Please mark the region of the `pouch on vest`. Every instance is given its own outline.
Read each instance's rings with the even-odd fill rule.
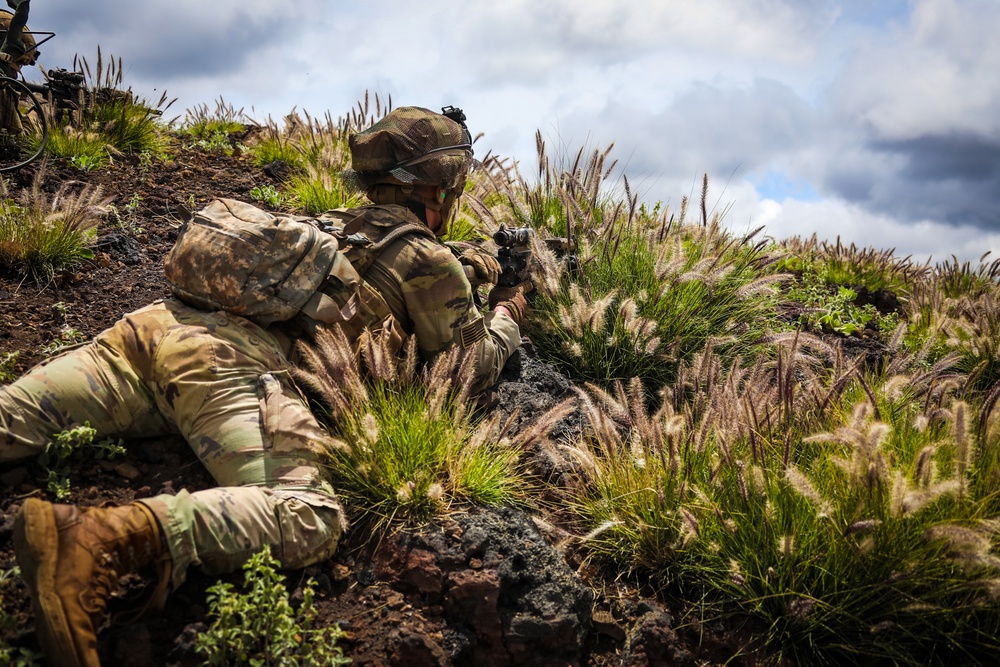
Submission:
[[[177,241],[164,260],[165,276],[174,294],[185,303],[204,310],[222,310],[251,319],[262,326],[292,319],[301,313],[326,324],[349,322],[359,310],[361,278],[348,259],[340,252],[337,237],[322,231],[308,221],[290,216],[276,216],[249,204],[229,199],[216,199],[196,213],[180,230]]]

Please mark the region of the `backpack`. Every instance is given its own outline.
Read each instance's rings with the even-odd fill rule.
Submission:
[[[434,238],[434,234],[404,206],[373,206],[360,209],[329,212],[324,220],[272,214],[246,203],[230,199],[216,199],[194,214],[180,229],[177,240],[164,261],[164,274],[175,296],[189,305],[207,311],[222,310],[247,318],[264,327],[294,319],[311,331],[317,323],[346,325],[349,335],[382,323],[391,313],[381,296],[364,282],[362,275],[388,244],[410,233]]]

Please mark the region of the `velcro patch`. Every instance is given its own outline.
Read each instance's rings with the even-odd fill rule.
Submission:
[[[487,331],[485,319],[481,316],[461,327],[459,331],[459,343],[462,348],[469,348],[487,337]]]

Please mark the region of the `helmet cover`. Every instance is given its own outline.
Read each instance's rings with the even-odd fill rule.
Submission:
[[[461,124],[443,115],[421,107],[401,107],[392,111],[369,128],[349,137],[353,172],[364,190],[378,183],[391,183],[403,185],[428,185],[449,189],[460,187],[464,182],[473,163],[471,139],[467,129]]]

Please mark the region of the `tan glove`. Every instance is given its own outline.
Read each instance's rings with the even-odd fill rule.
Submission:
[[[488,298],[488,305],[492,311],[501,306],[507,310],[519,326],[528,310],[527,301],[525,295],[533,290],[533,285],[529,280],[512,287],[494,287],[490,292]]]
[[[462,265],[468,267],[466,274],[474,286],[485,284],[496,284],[502,269],[498,260],[490,254],[478,249],[468,249],[459,256],[459,260]]]

